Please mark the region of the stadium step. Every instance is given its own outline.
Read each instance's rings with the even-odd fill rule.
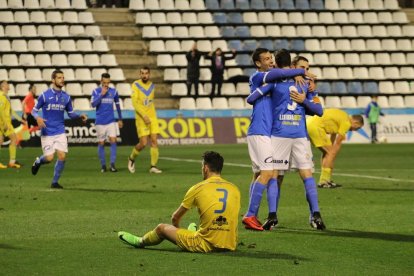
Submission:
[[[178,108],[178,100],[171,98],[171,84],[164,83],[164,71],[158,68],[155,56],[148,55],[149,43],[142,40],[142,28],[135,26],[135,16],[126,9],[101,9],[97,8],[88,10],[92,13],[96,23],[100,28],[103,37],[108,41],[108,45],[111,53],[115,55],[120,68],[123,70],[127,83],[131,83],[135,80],[139,78],[139,71],[141,67],[148,66],[151,70],[151,80],[156,84],[156,99],[155,104],[157,108],[166,109]]]

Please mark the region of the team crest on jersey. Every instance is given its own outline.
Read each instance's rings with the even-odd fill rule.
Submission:
[[[213,224],[216,225],[220,226],[227,225],[228,225],[228,223],[226,217],[222,216],[221,216],[217,217],[217,218],[213,220]]]

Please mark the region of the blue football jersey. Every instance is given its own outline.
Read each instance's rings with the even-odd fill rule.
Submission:
[[[104,125],[109,124],[115,122],[114,109],[114,102],[119,108],[119,98],[117,90],[113,88],[109,88],[107,92],[104,96],[101,95],[102,87],[98,87],[92,92],[91,101],[93,107],[96,107],[96,116],[95,125]]]
[[[247,135],[262,135],[270,137],[271,133],[272,123],[272,103],[270,93],[258,99],[254,103],[251,117],[251,121],[249,126]],[[263,79],[266,73],[257,71],[250,77],[249,83],[250,89],[250,93],[252,93],[259,87],[263,85]],[[273,85],[272,83],[268,85]]]
[[[295,85],[295,81],[292,79],[286,79],[276,83],[271,94],[273,113],[273,122],[271,135],[276,137],[297,138],[307,137],[305,109],[302,105],[297,103],[290,99],[289,90],[292,87],[296,88],[299,93],[306,93],[308,99],[313,96],[312,93],[307,93],[308,86],[302,87]]]
[[[52,88],[50,88],[45,91],[38,97],[38,101],[36,105],[32,110],[37,113],[42,108],[42,117],[45,121],[46,127],[41,129],[41,134],[44,136],[51,136],[65,133],[64,116],[65,110],[72,119],[80,116],[74,112],[70,96],[63,90],[59,91]]]

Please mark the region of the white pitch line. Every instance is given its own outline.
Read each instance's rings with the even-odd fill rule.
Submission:
[[[414,180],[400,179],[393,178],[383,177],[368,175],[353,174],[343,173],[335,173],[335,175],[341,176],[345,176],[358,178],[362,178],[373,179],[390,181],[395,182],[405,182],[414,183]],[[200,163],[201,161],[200,160],[190,159],[185,159],[169,157],[161,157],[158,159],[168,160],[170,161],[181,162]],[[251,166],[252,165],[234,163],[230,163],[226,162],[225,165],[228,166],[241,167],[250,168]]]

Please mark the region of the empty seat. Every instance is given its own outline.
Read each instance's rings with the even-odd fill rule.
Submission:
[[[394,86],[393,82],[389,81],[380,81],[379,84],[379,92],[382,93],[388,94],[390,93],[394,93]]]
[[[326,96],[324,102],[325,102],[324,105],[326,108],[340,108],[341,106],[341,104],[340,97],[336,96]]]
[[[114,54],[105,54],[101,55],[101,64],[108,66],[117,66],[118,64],[117,62]]]
[[[12,50],[18,52],[27,52],[27,44],[25,40],[21,40],[19,39],[17,40],[13,40],[12,43]]]
[[[212,108],[215,109],[227,109],[229,108],[228,103],[226,98],[222,97],[216,97],[212,99]]]
[[[62,51],[67,52],[74,52],[78,50],[76,46],[76,44],[74,40],[62,40],[60,44],[60,47]]]
[[[8,73],[9,79],[12,81],[18,82],[22,82],[26,81],[25,74],[24,70],[22,69],[10,69]]]
[[[17,25],[6,25],[5,28],[5,32],[4,30],[5,36],[14,37],[22,37],[20,27]]]
[[[236,89],[236,94],[239,95],[249,95],[250,93],[250,88],[248,83],[243,82],[239,82],[238,84],[237,82]]]
[[[52,23],[61,23],[62,21],[62,17],[60,12],[56,11],[48,11],[46,14],[46,18],[47,22]]]
[[[334,67],[326,67],[322,69],[323,74],[322,72],[322,77],[326,79],[336,79],[338,78],[337,69]]]
[[[228,105],[230,109],[243,109],[245,108],[245,104],[243,98],[239,97],[233,97],[228,99]]]
[[[333,93],[341,94],[345,94],[349,91],[347,91],[347,87],[345,83],[346,82],[339,81],[335,81],[331,83],[331,88]]]
[[[106,40],[94,40],[93,43],[93,48],[95,51],[102,52],[108,52],[109,50],[108,44],[107,44]]]
[[[413,108],[414,106],[414,96],[406,96],[404,97],[405,107],[408,107]]]
[[[25,25],[21,27],[21,35],[25,37],[36,37],[37,35],[37,30],[36,26],[32,25]]]
[[[363,92],[369,94],[377,94],[379,92],[378,83],[373,81],[363,82]]]
[[[172,86],[172,90],[171,95],[176,96],[186,96],[187,94],[187,87],[185,83],[173,83]]]
[[[90,66],[96,66],[101,65],[99,57],[97,54],[87,54],[85,55],[84,56],[84,63],[89,65]]]
[[[66,25],[55,25],[53,28],[53,30],[54,36],[61,37],[65,37],[69,36],[69,27]]]
[[[20,23],[28,23],[30,22],[29,13],[26,11],[16,11],[14,14],[14,18],[15,22]]]
[[[116,90],[117,90],[119,95],[122,96],[131,96],[131,85],[127,83],[119,83],[117,84],[116,85]]]
[[[190,24],[194,25],[197,24],[197,17],[196,13],[192,12],[187,12],[182,14],[182,22],[186,24]]]
[[[401,78],[414,79],[414,68],[412,67],[400,67],[400,74]]]
[[[385,78],[384,72],[382,67],[370,67],[369,70],[369,74],[370,78],[374,79],[378,79],[381,80]]]
[[[96,21],[94,21],[92,13],[90,12],[84,11],[86,12],[82,12],[78,13],[78,18],[80,23],[87,24],[92,24]]]
[[[389,107],[394,108],[404,108],[405,106],[404,100],[403,96],[391,96],[388,98],[389,106]]]
[[[99,26],[95,26],[91,25],[92,26],[86,26],[85,29],[85,34],[88,36],[97,37],[101,36],[101,34]]]
[[[65,91],[69,93],[72,96],[79,96],[83,95],[83,93],[82,89],[81,84],[77,83],[69,83],[65,85]]]
[[[62,54],[56,54],[52,55],[52,64],[58,66],[66,66],[68,65],[67,60],[67,59],[66,55]]]
[[[386,79],[396,79],[401,77],[400,74],[399,68],[395,67],[385,67],[384,70],[384,74]]]
[[[357,81],[350,81],[349,83],[348,81],[347,88],[348,92],[352,94],[359,94],[363,93],[363,90],[361,82]]]
[[[78,50],[79,51],[84,52],[93,51],[92,46],[92,44],[90,40],[81,39],[76,42],[76,47]]]
[[[194,98],[189,98],[185,97],[187,98],[180,98],[179,105],[179,109],[182,110],[192,110],[196,109],[196,104]]]
[[[96,83],[85,83],[83,84],[82,85],[82,94],[84,95],[91,96],[94,89],[96,89],[98,87]],[[130,88],[130,85],[129,86]]]
[[[180,78],[179,72],[178,69],[165,69],[164,72],[164,80],[168,81],[175,80],[179,80]]]
[[[394,89],[395,93],[406,93],[404,94],[410,93],[410,87],[408,82],[406,81],[396,81],[394,84]]]
[[[88,81],[92,80],[92,78],[90,70],[86,68],[79,68],[75,70],[75,75],[77,80],[82,81]]]
[[[341,98],[341,106],[345,108],[356,108],[357,106],[356,100],[355,97],[351,96],[344,96],[342,97]]]
[[[106,69],[102,68],[94,68],[96,69],[92,69],[91,76],[92,74],[92,79],[95,80],[101,79],[101,75],[104,73],[108,73]],[[111,78],[112,80],[112,75]]]
[[[20,63],[18,63],[18,59],[17,55],[13,54],[6,54],[2,56],[2,64],[6,66],[16,66]]]
[[[329,82],[325,82],[321,81],[319,82],[317,82],[317,91],[318,89],[319,93],[324,94],[328,94],[332,93],[331,86]]]
[[[79,22],[78,17],[78,13],[73,11],[65,11],[63,14],[63,16],[62,21],[68,23],[74,24]]]
[[[37,32],[39,37],[52,37],[54,36],[54,32],[53,31],[52,26],[48,25],[40,25],[39,27],[38,25]]]
[[[108,71],[108,72],[111,76],[111,79],[115,81],[123,81],[125,80],[125,76],[121,68],[110,68]]]
[[[83,56],[80,54],[71,54],[69,55],[68,56],[68,64],[76,66],[82,66],[84,65],[83,60]]]
[[[387,96],[378,96],[378,100],[377,101],[379,106],[381,106],[383,108],[387,108],[389,107],[388,98]]]
[[[371,101],[371,97],[367,96],[358,96],[357,99],[357,107],[360,108],[366,108],[367,106]]]
[[[35,63],[35,59],[33,55],[31,54],[21,54],[19,57],[19,64],[25,66],[33,66],[37,63]]]
[[[207,110],[212,109],[212,103],[210,99],[211,98],[197,98],[196,101],[196,108],[198,109],[202,109]]]
[[[90,110],[92,109],[89,99],[83,98],[75,98],[73,102],[74,108],[74,109],[79,110],[86,110],[84,111]]]
[[[49,54],[37,54],[35,58],[35,61],[38,66],[51,66],[51,59]]]
[[[81,36],[85,35],[85,30],[84,26],[80,25],[71,25],[69,28],[69,34],[72,36]]]

